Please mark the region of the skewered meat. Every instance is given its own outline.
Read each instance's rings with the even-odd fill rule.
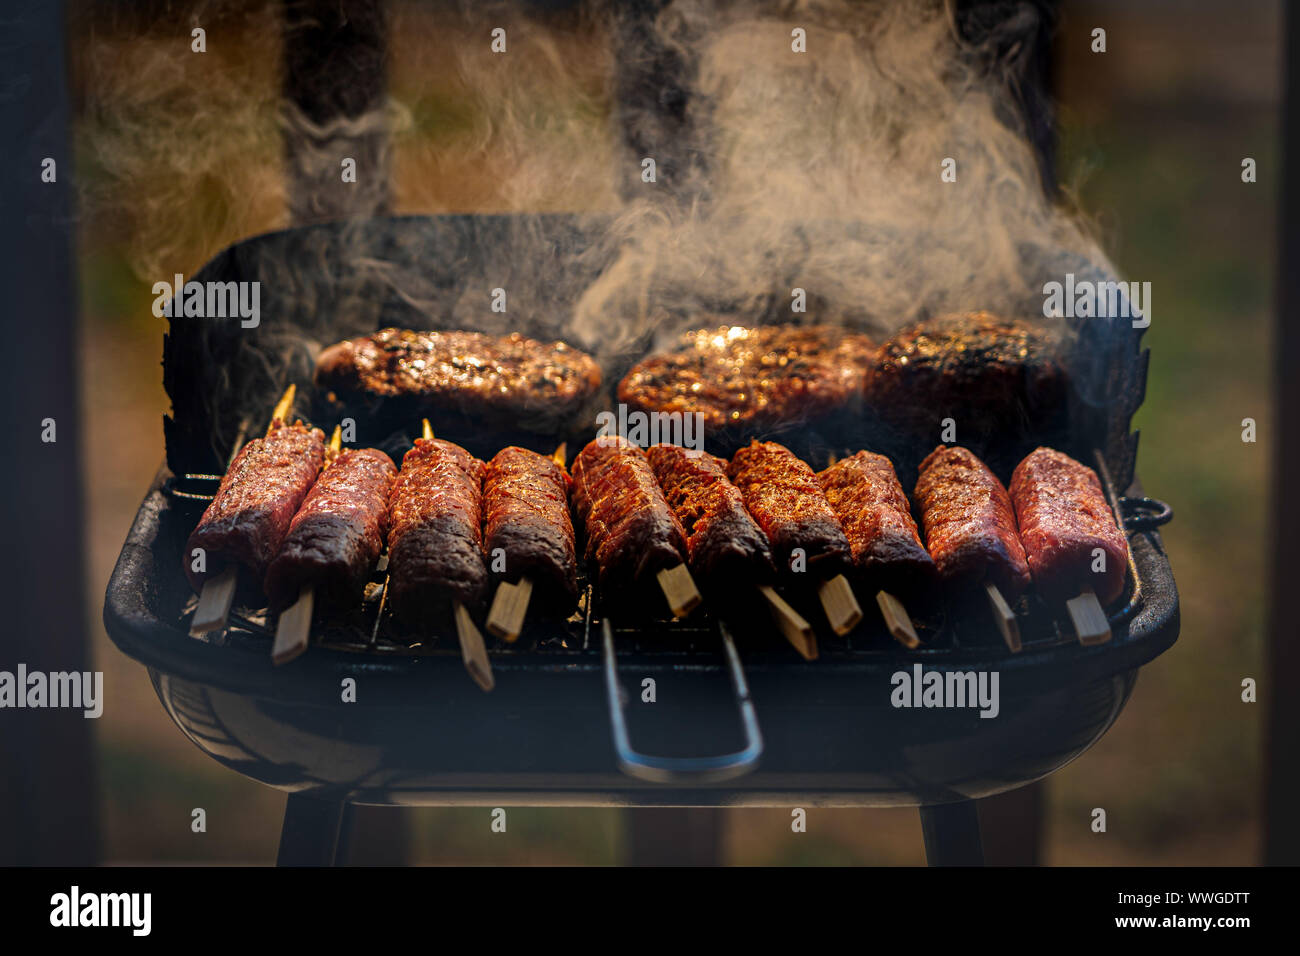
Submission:
[[[524,576],[544,582],[543,594],[556,597],[556,603],[571,609],[577,596],[575,537],[568,504],[570,478],[563,467],[552,459],[518,447],[507,447],[499,452],[486,467],[483,479],[483,498],[485,551],[490,562],[498,548],[505,554],[504,578],[514,583]]]
[[[385,404],[391,417],[415,420],[428,415],[436,421],[448,412],[466,415],[480,426],[519,426],[521,422],[533,424],[539,432],[568,421],[598,392],[601,382],[600,369],[590,356],[561,342],[542,343],[517,334],[497,336],[465,331],[419,331],[390,328],[329,346],[318,357],[315,378],[317,387],[331,392],[348,407],[372,408]]]
[[[679,445],[659,444],[648,449],[646,454],[665,497],[684,529],[690,566],[704,588],[719,596],[741,583],[758,584],[768,582],[774,575],[770,545],[747,511],[741,493],[726,477],[726,462],[706,453],[693,454]]]
[[[1095,471],[1060,452],[1040,447],[1024,459],[1014,471],[1010,490],[1033,581],[1045,599],[1066,601],[1090,586],[1104,606],[1114,602],[1124,591],[1129,552],[1127,538],[1118,526]],[[1094,548],[1104,552],[1104,571],[1093,572]]]
[[[324,469],[293,519],[283,544],[267,571],[265,588],[274,609],[281,610],[295,601],[302,587],[315,587],[317,598],[337,603],[359,602],[368,576],[376,564],[386,536],[389,493],[397,471],[388,455],[374,449],[346,450]]]
[[[866,336],[830,326],[773,325],[751,328],[722,326],[685,333],[678,351],[650,357],[636,365],[620,383],[617,397],[631,409],[646,412],[702,413],[706,427],[718,429],[730,426],[759,430],[824,416],[860,399],[868,365],[873,361],[874,345]]]
[[[829,502],[840,519],[850,546],[857,575],[863,582],[875,588],[898,592],[920,591],[934,577],[935,565],[922,543],[907,498],[888,458],[866,451],[860,451],[820,472],[818,478]]]
[[[685,562],[685,531],[663,496],[644,451],[617,435],[594,439],[577,455],[572,468],[575,511],[585,527],[585,560],[596,563],[600,586],[608,592],[637,583],[648,575]]]
[[[233,459],[215,495],[188,540],[184,557],[186,573],[195,591],[200,591],[205,581],[233,562],[253,572],[260,583],[269,564],[279,550],[297,510],[320,473],[326,455],[322,431],[298,423],[287,427],[277,421],[265,438],[250,440]],[[192,554],[195,547],[205,550],[205,571],[194,571]]]
[[[778,566],[785,572],[792,572],[792,557],[795,549],[802,549],[806,561],[806,571],[819,581],[850,570],[851,551],[838,517],[827,500],[816,475],[808,465],[777,442],[753,442],[735,454],[728,469],[729,476],[740,491],[747,509],[767,538]]]
[[[939,446],[922,462],[915,495],[921,510],[926,544],[942,578],[959,586],[972,587],[986,581],[996,584],[1008,600],[1013,600],[1026,589],[1031,579],[1009,495],[997,477],[967,448]]]
[[[411,625],[446,618],[454,601],[473,609],[484,601],[489,578],[482,554],[480,485],[484,464],[457,445],[443,440],[420,438],[405,455],[389,500],[389,595],[396,615]]]
[[[878,363],[865,388],[867,403],[894,434],[900,448],[924,447],[940,438],[943,419],[954,419],[959,441],[987,456],[1011,454],[1005,465],[1006,471],[1043,436],[1063,427],[1066,402],[1065,375],[1054,357],[1047,333],[1031,326],[1014,323],[983,311],[937,318],[899,331],[880,347]]]

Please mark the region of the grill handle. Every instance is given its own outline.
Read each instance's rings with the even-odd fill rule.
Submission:
[[[1149,497],[1119,497],[1119,503],[1123,516],[1123,524],[1126,531],[1130,532],[1151,530],[1167,523],[1173,518],[1173,508],[1166,503]]]
[[[632,777],[650,782],[683,785],[701,785],[734,779],[755,769],[763,752],[764,745],[755,710],[738,653],[731,636],[722,625],[718,624],[729,675],[736,698],[746,745],[738,751],[721,755],[677,758],[643,754],[635,750],[631,743],[625,712],[629,697],[618,676],[613,634],[609,619],[602,620],[605,680],[616,754],[620,770]]]

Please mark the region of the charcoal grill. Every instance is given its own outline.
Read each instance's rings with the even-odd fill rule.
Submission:
[[[1120,497],[1111,476],[1130,464],[1127,429],[1113,456],[1068,449],[1096,465],[1130,535],[1132,558],[1125,598],[1111,609],[1112,641],[1101,646],[1078,646],[1066,623],[1041,606],[1022,607],[1023,651],[1011,655],[983,617],[944,607],[919,619],[924,646],[908,653],[893,643],[873,617],[843,639],[819,633],[820,659],[800,660],[764,621],[624,622],[602,618],[598,596],[587,586],[579,613],[567,621],[531,622],[518,643],[490,649],[497,689],[485,696],[466,677],[454,637],[444,635],[411,648],[375,626],[375,593],[355,617],[319,626],[312,650],[289,666],[272,667],[264,612],[237,607],[229,631],[206,640],[189,637],[186,624],[194,599],[180,564],[184,543],[213,487],[162,465],[142,504],[108,586],[104,617],[109,634],[121,650],[145,665],[166,712],[199,748],[233,770],[289,793],[282,862],[318,861],[336,845],[342,806],[355,805],[774,806],[919,806],[932,862],[971,861],[979,844],[972,800],[1016,788],[1051,773],[1090,747],[1113,724],[1133,688],[1138,668],[1172,645],[1178,630],[1177,590],[1156,527],[1171,516],[1168,508],[1143,496],[1135,483]],[[890,705],[891,675],[916,663],[940,672],[996,669],[1000,676],[1000,714],[987,720],[972,709],[897,709]],[[255,278],[260,263],[284,261],[280,250],[295,242],[319,250],[338,237],[338,227],[312,227],[251,239],[219,255],[197,278]],[[387,251],[407,246],[393,237],[453,237],[465,249],[492,249],[480,233],[501,234],[504,224],[451,216],[443,220],[406,219],[366,226]],[[291,322],[293,301],[323,302],[321,292],[296,285],[272,293],[259,333],[274,337],[276,317]],[[205,469],[236,440],[213,443],[172,444],[173,466],[187,452]],[[565,217],[542,218],[556,236],[556,260],[581,242],[582,230]],[[183,404],[184,354],[174,329],[167,348],[169,386]],[[461,258],[457,282],[473,283],[486,266]],[[644,679],[656,681],[657,703],[640,703]],[[356,701],[341,702],[342,681],[356,680]],[[1100,436],[1080,429],[1081,444],[1117,431],[1105,422]],[[348,281],[332,268],[328,281]]]
[[[491,648],[497,690],[485,696],[468,680],[453,637],[443,636],[414,648],[389,639],[372,601],[352,619],[323,627],[307,655],[284,668],[271,666],[266,619],[255,609],[237,609],[228,632],[201,640],[187,636],[186,615],[194,600],[180,567],[182,548],[209,487],[184,475],[217,472],[249,427],[248,409],[208,404],[211,394],[268,395],[290,380],[308,386],[314,341],[345,327],[360,333],[385,325],[472,327],[457,305],[499,284],[531,289],[531,308],[511,326],[539,337],[561,337],[565,302],[548,300],[548,290],[584,285],[611,261],[599,217],[515,216],[376,217],[295,228],[239,242],[213,259],[194,280],[263,282],[263,324],[249,331],[229,322],[174,323],[164,347],[165,381],[175,417],[167,423],[168,458],[145,496],[108,586],[103,619],[118,648],[145,665],[168,716],[202,751],[244,775],[289,793],[279,861],[328,863],[343,857],[348,807],[450,805],[919,807],[931,863],[969,863],[981,860],[974,801],[1043,778],[1084,752],[1113,724],[1133,689],[1138,669],[1172,645],[1178,633],[1178,598],[1157,528],[1170,509],[1145,498],[1135,478],[1136,440],[1128,426],[1145,390],[1146,354],[1139,347],[1140,332],[1087,321],[1078,329],[1072,376],[1104,384],[1099,393],[1072,395],[1067,453],[1098,465],[1113,506],[1129,532],[1132,558],[1125,597],[1111,615],[1112,640],[1084,648],[1046,607],[1022,607],[1023,651],[1012,655],[983,621],[943,607],[918,622],[925,645],[911,652],[899,648],[871,618],[844,639],[819,632],[821,657],[810,663],[796,657],[765,621],[606,621],[589,585],[579,614],[564,622],[531,623],[518,644]],[[680,108],[682,68],[668,51],[652,50],[620,71],[618,101],[635,106],[651,90],[664,112],[662,130],[629,125],[625,135],[635,156],[673,142],[684,154],[664,157],[662,167],[691,163],[691,131]],[[1000,714],[983,720],[975,709],[897,709],[890,705],[891,675],[916,663],[936,672],[995,670],[1000,674]],[[1008,43],[1006,57],[1028,48],[1013,95],[1041,159],[1045,188],[1051,187],[1050,113],[1044,103],[1046,16],[1021,20],[1040,42]],[[538,436],[478,436],[469,422],[465,434],[446,433],[482,456],[511,440],[536,445]],[[831,437],[802,429],[791,447],[814,462],[835,447]],[[421,303],[401,294],[392,271],[420,277]],[[650,37],[632,16],[622,41],[642,46]],[[994,4],[958,4],[965,14],[1005,10]],[[645,679],[656,681],[657,703],[640,702]],[[356,681],[356,702],[341,701],[342,682]],[[1044,251],[1029,250],[1026,269],[1042,269]],[[1056,262],[1050,272],[1085,271],[1082,264]],[[248,360],[274,353],[274,364]]]

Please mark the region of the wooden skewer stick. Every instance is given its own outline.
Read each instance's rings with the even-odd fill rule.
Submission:
[[[809,623],[796,611],[769,585],[760,585],[758,589],[763,598],[767,601],[772,618],[781,632],[800,655],[807,660],[815,660],[818,656],[818,649],[814,633]]]
[[[688,569],[685,564],[679,564],[671,567],[662,569],[657,573],[656,578],[670,609],[675,617],[680,618],[686,616],[702,602],[702,597]]]
[[[290,384],[274,409],[268,429],[268,434],[275,428],[277,420],[282,424],[288,424],[288,417],[291,412],[296,392],[296,384]]]
[[[1081,594],[1066,602],[1067,609],[1080,644],[1086,646],[1101,644],[1110,640],[1111,632],[1105,613],[1093,590],[1089,587],[1083,590]]]
[[[289,662],[302,654],[308,648],[311,622],[314,608],[314,587],[303,587],[300,592],[298,599],[289,607],[279,615],[276,632],[271,654],[273,664],[280,665]]]
[[[218,575],[207,579],[203,585],[190,627],[190,635],[196,637],[225,628],[233,598],[237,586],[239,569],[237,565],[231,564]]]
[[[875,597],[890,634],[901,644],[908,649],[914,649],[921,644],[912,621],[905,607],[898,598],[886,591],[880,590]]]
[[[486,621],[487,630],[509,643],[513,643],[521,632],[533,588],[533,584],[530,578],[524,577],[516,584],[503,581],[498,587]]]
[[[533,583],[529,577],[522,577],[518,584],[503,582],[498,586],[486,623],[488,630],[508,643],[513,643],[521,632],[531,597]],[[565,468],[567,444],[562,442],[555,450],[551,457],[561,468]]]
[[[231,564],[221,574],[204,581],[190,629],[191,637],[225,629],[238,580],[239,567]],[[296,392],[296,385],[290,384],[275,407],[267,431],[268,435],[275,430],[277,421],[283,424],[291,411]]]
[[[840,574],[821,583],[818,587],[818,596],[832,629],[839,635],[847,634],[862,620],[863,614],[849,583],[844,575]]]
[[[1019,652],[1022,647],[1021,638],[1017,618],[997,586],[991,582],[985,582],[984,588],[995,623],[1009,649],[1013,653]]]
[[[467,609],[459,601],[453,604],[453,616],[462,653],[462,658],[467,671],[478,686],[487,693],[495,687],[495,681],[483,636],[474,623]],[[433,440],[434,436],[430,422],[426,417],[422,422],[422,439]]]
[[[496,684],[482,634],[478,630],[465,607],[459,602],[455,602],[453,610],[456,629],[461,647],[463,661],[467,671],[478,686],[485,692],[491,692]]]
[[[279,615],[271,654],[273,664],[279,665],[291,661],[307,650],[309,644],[310,630],[314,608],[314,585],[301,588],[297,600]],[[341,427],[336,425],[327,448],[327,460],[331,463],[336,459],[341,449]]]

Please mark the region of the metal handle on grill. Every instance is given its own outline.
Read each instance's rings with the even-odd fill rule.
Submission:
[[[674,758],[643,754],[635,750],[631,743],[625,712],[628,696],[618,676],[613,634],[609,619],[602,621],[603,637],[603,655],[607,694],[616,753],[620,769],[630,776],[651,782],[696,785],[730,780],[749,772],[757,766],[764,745],[755,710],[732,636],[718,623],[729,675],[736,697],[745,739],[745,747],[736,752],[712,756]]]
[[[1151,530],[1167,523],[1173,518],[1173,509],[1167,503],[1148,497],[1133,498],[1129,497],[1120,497],[1119,502],[1123,515],[1124,529],[1131,532]]]

